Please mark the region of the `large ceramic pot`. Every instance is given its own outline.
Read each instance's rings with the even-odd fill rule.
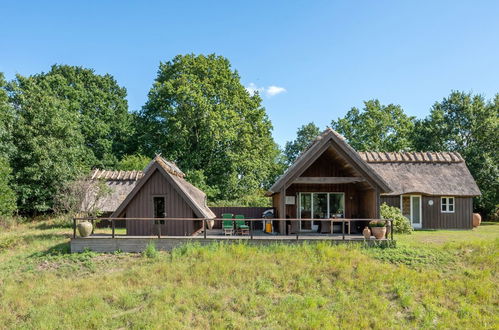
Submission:
[[[93,225],[88,221],[83,221],[79,223],[78,222],[77,228],[79,233],[81,237],[87,237],[92,233]]]
[[[377,239],[381,239],[385,238],[386,232],[387,232],[387,228],[385,227],[372,227],[371,229],[372,233],[375,237]]]
[[[364,232],[362,232],[365,239],[370,239],[371,235],[371,230],[366,226],[363,231]]]
[[[478,227],[481,223],[481,215],[478,213],[473,213],[473,227]]]

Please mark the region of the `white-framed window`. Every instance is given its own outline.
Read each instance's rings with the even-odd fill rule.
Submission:
[[[444,213],[454,213],[455,207],[455,202],[454,197],[441,197],[441,212]]]

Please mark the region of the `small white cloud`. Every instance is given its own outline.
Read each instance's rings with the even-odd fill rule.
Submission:
[[[266,94],[270,97],[273,96],[286,92],[286,89],[282,87],[271,85],[273,86],[269,86],[266,90]]]
[[[257,91],[260,94],[266,93],[264,94],[268,97],[271,97],[285,92],[287,91],[285,88],[277,86],[272,85],[266,88],[264,87],[259,87],[255,84],[254,83],[250,83],[246,88],[250,95],[254,95]]]
[[[262,93],[265,89],[262,87],[257,87],[256,84],[252,83],[250,83],[246,88],[250,95],[254,95],[257,92]]]

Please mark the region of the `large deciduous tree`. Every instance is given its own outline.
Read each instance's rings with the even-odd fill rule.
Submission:
[[[74,178],[84,169],[88,167],[91,154],[85,146],[85,139],[79,128],[80,124],[80,117],[71,109],[72,97],[64,98],[51,91],[53,87],[61,85],[65,83],[64,77],[57,75],[50,75],[45,78],[33,77],[26,78],[18,75],[16,79],[10,86],[11,101],[14,105],[16,113],[13,133],[13,141],[17,151],[11,156],[11,163],[14,171],[13,185],[18,197],[18,205],[21,212],[29,214],[51,210],[53,204],[53,197],[59,186],[65,182]]]
[[[149,93],[148,101],[141,111],[140,140],[140,151],[150,156],[160,153],[165,157],[176,162],[184,171],[197,174],[191,177],[201,178],[217,192],[216,199],[234,199],[253,192],[275,172],[275,160],[278,154],[278,149],[271,135],[272,126],[261,103],[261,98],[257,93],[251,96],[241,83],[237,71],[232,70],[230,63],[225,57],[213,55],[190,55],[176,56],[173,60],[160,64],[157,77]]]
[[[32,82],[46,88],[43,92],[65,103],[66,110],[76,116],[79,130],[83,134],[84,144],[91,152],[88,160],[91,165],[99,167],[113,167],[127,151],[127,141],[131,134],[133,128],[126,98],[126,89],[118,85],[115,79],[110,74],[100,75],[96,74],[94,70],[76,66],[62,65],[54,65],[49,72],[35,75],[30,77]]]
[[[482,196],[476,199],[475,208],[488,216],[496,209],[499,201],[499,94],[492,100],[487,102],[483,96],[464,92],[454,91],[446,98],[434,104],[428,117],[417,122],[414,137],[416,150],[425,151],[457,151],[465,158],[467,165],[481,190]]]
[[[354,107],[348,112],[344,118],[340,118],[331,122],[332,128],[344,136],[348,141],[352,147],[359,151],[383,151],[387,152],[396,151],[406,151],[412,149],[411,135],[414,128],[414,117],[407,116],[399,105],[383,105],[377,100],[364,101],[364,108],[360,110]]]
[[[312,122],[301,126],[297,131],[297,136],[295,140],[286,142],[284,150],[284,154],[285,160],[287,166],[291,165],[299,155],[320,133],[320,129]]]
[[[15,194],[11,188],[11,168],[9,162],[10,157],[14,154],[15,149],[12,140],[12,135],[14,119],[14,112],[12,107],[9,103],[8,96],[5,88],[6,86],[6,82],[2,73],[0,73],[0,216],[12,215],[16,208],[16,198]]]

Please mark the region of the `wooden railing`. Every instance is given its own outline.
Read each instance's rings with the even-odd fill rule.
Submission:
[[[112,230],[111,237],[116,238],[115,229],[115,221],[155,221],[158,229],[157,237],[160,238],[168,235],[161,235],[161,225],[160,221],[203,221],[203,227],[202,227],[204,238],[207,238],[207,221],[223,221],[232,220],[230,221],[243,220],[249,223],[250,239],[253,239],[254,235],[254,222],[257,221],[273,221],[282,222],[280,221],[290,222],[313,221],[330,222],[331,226],[331,234],[333,234],[333,227],[334,223],[341,223],[342,227],[342,239],[345,240],[345,225],[348,224],[350,230],[352,223],[357,222],[384,221],[387,228],[390,228],[390,237],[386,234],[385,238],[388,239],[393,240],[393,219],[372,219],[365,218],[351,219],[337,218],[321,219],[313,218],[315,219],[281,218],[272,218],[268,219],[264,218],[236,219],[216,218],[212,219],[202,218],[106,218],[84,217],[82,218],[73,218],[73,238],[76,238],[77,226],[77,221],[89,221],[93,224],[92,236],[94,233],[95,225],[95,221],[107,220],[111,222],[111,226]],[[296,239],[299,239],[300,232],[299,230],[293,235],[280,234],[284,236],[296,236]],[[327,235],[323,233],[317,233],[320,235]]]

